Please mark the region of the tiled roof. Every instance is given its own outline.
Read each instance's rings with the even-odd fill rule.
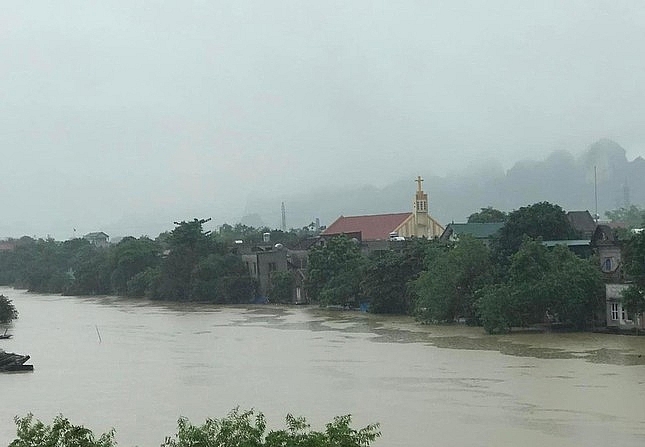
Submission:
[[[360,232],[363,240],[385,240],[389,238],[390,233],[397,230],[406,220],[412,216],[412,212],[405,213],[383,214],[378,215],[350,216],[349,217],[341,216],[326,229],[321,233],[326,236],[340,234],[355,233]]]
[[[578,246],[589,246],[592,240],[586,239],[581,239],[579,240],[555,240],[543,241],[542,244],[547,247],[553,247],[557,245],[566,245],[567,247]]]
[[[448,236],[455,234],[456,236],[462,234],[468,234],[478,239],[486,239],[491,237],[496,233],[504,226],[504,222],[498,223],[452,223],[447,226],[444,233],[449,232]]]
[[[581,232],[585,235],[591,236],[596,228],[596,223],[590,213],[586,210],[587,211],[571,211],[567,213],[567,218],[572,227],[577,231]]]

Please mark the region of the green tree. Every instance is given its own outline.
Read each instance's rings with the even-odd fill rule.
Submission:
[[[627,207],[623,207],[605,212],[606,217],[610,219],[613,222],[621,223],[627,225],[629,229],[638,228],[642,228],[645,224],[645,210],[635,205],[631,205]]]
[[[463,235],[457,243],[448,247],[444,253],[435,253],[430,259],[426,270],[422,272],[414,284],[417,296],[416,307],[416,314],[418,319],[424,322],[452,322],[459,318],[464,318],[470,322],[475,322],[474,304],[477,291],[492,280],[493,267],[490,261],[490,251],[484,243],[468,235]]]
[[[178,433],[173,437],[168,437],[160,447],[305,447],[367,447],[381,435],[378,429],[378,424],[369,425],[361,429],[356,430],[351,427],[351,416],[347,415],[335,417],[333,421],[327,424],[324,432],[312,431],[303,417],[286,416],[287,429],[266,432],[266,421],[264,416],[261,412],[256,413],[252,410],[242,411],[235,409],[224,419],[207,419],[202,426],[193,426],[185,417],[178,420]]]
[[[110,280],[111,272],[109,260],[109,248],[105,247],[97,247],[88,243],[79,247],[71,261],[70,272],[72,280],[68,287],[62,292],[67,295],[84,295],[107,294],[111,293],[111,289]]]
[[[142,237],[138,239],[131,237],[126,237],[110,250],[111,280],[111,287],[112,293],[119,295],[128,295],[128,282],[136,275],[150,268],[154,268],[158,266],[161,260],[161,248],[159,244],[146,237]]]
[[[154,290],[156,290],[161,273],[159,267],[148,267],[143,271],[136,274],[127,281],[126,288],[126,296],[133,297],[145,297],[152,298]]]
[[[508,262],[513,254],[518,251],[523,242],[526,238],[548,240],[563,240],[572,239],[579,237],[570,224],[563,209],[559,206],[546,202],[540,202],[515,210],[509,214],[505,224],[500,230],[498,239],[494,240],[493,246],[497,260],[503,264]]]
[[[423,270],[425,265],[425,258],[428,248],[436,242],[423,239],[416,239],[405,242],[404,248],[400,251],[387,251],[383,253],[375,253],[369,257],[362,271],[362,278],[360,283],[361,293],[369,302],[369,312],[376,313],[409,314],[412,310],[412,305],[415,299],[415,289],[409,285],[416,279]]]
[[[213,253],[200,260],[193,269],[190,280],[190,290],[188,299],[196,301],[204,301],[221,304],[247,303],[254,297],[255,286],[249,275],[245,265],[239,257],[232,254]]]
[[[602,292],[602,280],[600,272],[592,261],[579,258],[564,246],[557,246],[550,250],[538,241],[527,240],[512,257],[508,277],[505,282],[487,286],[478,292],[476,307],[484,328],[489,332],[508,332],[513,326],[524,327],[534,324],[554,321],[582,328],[592,319],[601,302]]]
[[[360,270],[364,260],[360,250],[360,243],[343,235],[330,238],[323,246],[314,247],[309,253],[306,278],[306,285],[308,293],[312,300],[325,304],[345,305],[358,303],[360,294]]]
[[[160,275],[151,296],[156,299],[181,301],[190,299],[191,291],[191,279],[194,269],[201,259],[207,256],[214,246],[214,242],[209,236],[209,232],[203,230],[203,224],[211,219],[195,219],[191,221],[175,222],[176,228],[167,236],[168,253],[161,263]]]
[[[645,233],[642,232],[633,236],[625,242],[624,249],[624,265],[625,271],[631,283],[630,287],[623,293],[623,305],[629,314],[633,314],[645,312]]]
[[[295,285],[295,280],[293,274],[288,271],[273,271],[270,276],[270,285],[268,295],[271,301],[275,303],[289,303],[293,302],[293,293]]]
[[[479,212],[474,213],[469,216],[467,222],[470,223],[492,223],[505,222],[508,217],[507,213],[493,208],[489,206],[485,208],[481,208]]]
[[[521,309],[519,307],[519,301],[513,294],[513,290],[507,283],[501,284],[491,284],[483,288],[477,292],[477,299],[475,303],[475,308],[481,323],[485,330],[490,334],[510,332],[513,327],[522,326]]]
[[[11,300],[7,297],[3,295],[0,295],[0,323],[7,323],[13,320],[18,318],[18,312],[15,307]]]
[[[60,415],[56,417],[51,425],[46,425],[39,421],[34,419],[32,414],[29,414],[22,418],[15,417],[15,422],[17,426],[17,438],[10,443],[8,447],[116,447],[118,443],[114,440],[115,432],[113,429],[101,435],[97,439],[90,429],[80,426],[74,425],[67,419]]]
[[[378,423],[358,429],[351,428],[351,415],[338,416],[326,425],[324,431],[311,430],[304,417],[286,416],[286,429],[268,431],[265,417],[262,413],[251,410],[242,411],[235,409],[222,419],[207,419],[203,425],[192,425],[186,417],[178,419],[178,430],[175,435],[166,437],[160,447],[369,447],[380,435]],[[17,426],[17,438],[10,443],[8,447],[116,447],[114,428],[96,438],[92,431],[82,426],[73,425],[69,420],[60,415],[55,418],[51,426],[34,419],[32,414],[28,414],[25,418],[14,418]]]

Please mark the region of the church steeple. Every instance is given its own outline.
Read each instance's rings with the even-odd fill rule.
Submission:
[[[427,215],[428,211],[428,198],[427,194],[423,191],[422,187],[423,179],[419,175],[415,181],[417,184],[417,189],[414,203],[413,208],[416,216],[417,214],[422,213]]]

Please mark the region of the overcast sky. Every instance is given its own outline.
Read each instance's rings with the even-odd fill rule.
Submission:
[[[0,16],[0,98],[1,198],[0,236],[49,235],[60,239],[106,229],[115,234],[152,235],[173,228],[172,221],[212,216],[214,222],[236,222],[245,212],[248,198],[257,194],[276,197],[345,184],[382,186],[411,174],[450,175],[497,159],[505,168],[522,159],[542,159],[556,149],[580,153],[598,138],[612,138],[628,150],[628,159],[645,154],[645,2],[629,1],[426,1],[333,1],[213,0],[203,1],[69,0],[4,2]]]

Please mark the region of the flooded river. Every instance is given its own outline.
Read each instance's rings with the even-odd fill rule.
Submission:
[[[352,413],[356,427],[379,421],[383,435],[375,447],[480,446],[645,446],[645,338],[594,334],[517,334],[489,337],[480,328],[422,326],[405,317],[384,317],[352,312],[329,312],[307,307],[222,307],[199,305],[186,307],[109,297],[78,298],[30,294],[10,289],[0,289],[16,306],[21,315],[9,329],[15,338],[0,341],[0,349],[31,355],[34,373],[0,374],[0,445],[7,445],[15,436],[14,416],[31,413],[48,424],[60,412],[74,423],[86,425],[99,434],[114,426],[120,447],[158,446],[166,436],[175,433],[177,417],[186,416],[194,423],[202,423],[206,417],[222,417],[234,407],[262,410],[271,426],[282,426],[286,412],[304,416],[318,430],[336,415]]]

